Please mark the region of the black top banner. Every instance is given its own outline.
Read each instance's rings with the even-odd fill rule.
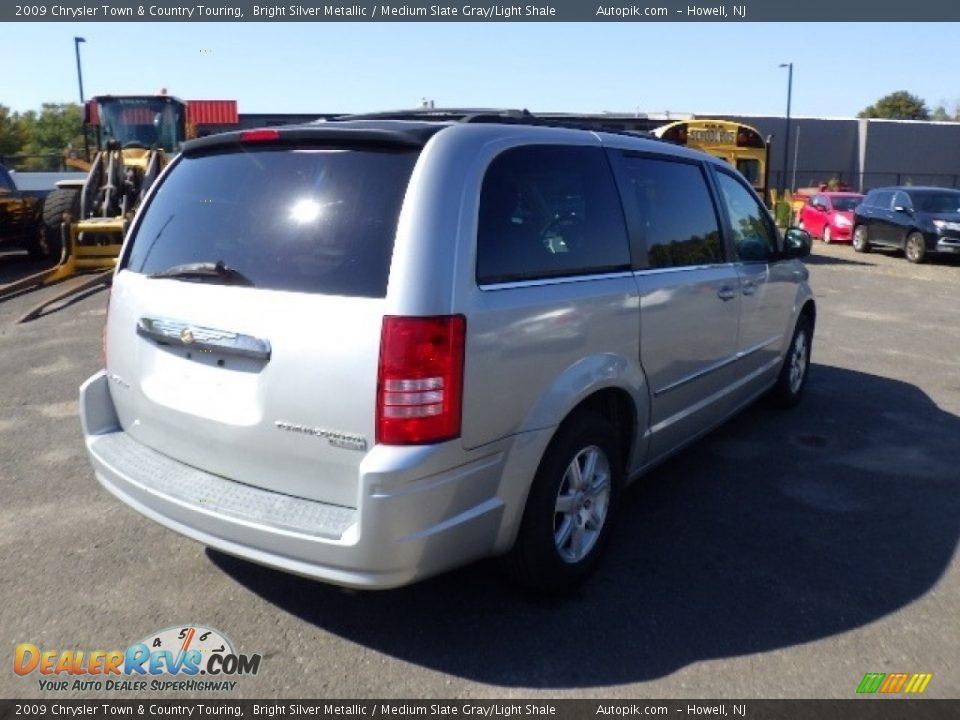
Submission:
[[[395,1],[343,0],[339,1],[299,0],[284,3],[243,0],[210,0],[210,4],[145,3],[107,0],[28,0],[23,3],[0,3],[0,21],[31,22],[334,22],[342,21],[365,22],[451,21],[456,22],[769,22],[941,22],[960,21],[960,3],[955,0],[916,0],[906,3],[895,0],[737,0],[730,2],[703,0],[645,0],[635,3],[618,0],[536,0],[523,4],[490,3],[477,0],[405,0]]]
[[[0,719],[60,720],[64,718],[105,719],[121,717],[134,718],[184,717],[189,718],[302,718],[330,720],[409,720],[413,718],[443,718],[459,720],[534,720],[636,720],[649,717],[685,719],[716,717],[735,720],[953,720],[960,709],[960,700],[732,700],[728,699],[706,700],[435,700],[166,700],[144,699],[136,701],[107,699],[69,700],[42,698],[30,700],[0,700]]]

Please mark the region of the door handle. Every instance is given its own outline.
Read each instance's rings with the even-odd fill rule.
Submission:
[[[725,302],[733,299],[736,297],[736,293],[734,289],[728,286],[724,286],[718,291],[717,296]]]

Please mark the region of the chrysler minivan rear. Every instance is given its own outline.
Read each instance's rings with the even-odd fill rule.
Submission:
[[[386,314],[385,297],[399,215],[424,139],[373,131],[263,130],[200,140],[189,147],[157,185],[129,236],[114,282],[105,332],[106,370],[84,384],[81,405],[87,444],[100,482],[129,504],[162,523],[210,545],[286,569],[350,585],[387,587],[464,560],[452,550],[423,557],[426,540],[440,534],[495,535],[496,509],[461,484],[490,488],[472,476],[494,474],[488,460],[471,465],[457,443],[444,442],[459,435],[464,329],[463,316],[397,317]],[[471,551],[474,541],[459,544],[471,555],[489,550],[490,541]],[[407,483],[413,475],[430,478],[419,485]]]

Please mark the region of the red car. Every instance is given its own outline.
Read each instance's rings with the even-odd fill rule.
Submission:
[[[858,193],[846,192],[818,192],[810,197],[801,210],[799,216],[799,225],[814,237],[820,237],[826,243],[837,242],[850,242],[852,238],[853,211],[862,201],[864,196]]]

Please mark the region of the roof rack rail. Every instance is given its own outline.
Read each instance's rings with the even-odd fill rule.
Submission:
[[[462,122],[478,122],[477,118],[496,118],[488,121],[530,119],[535,117],[527,109],[465,108],[416,108],[412,109],[368,113],[340,115],[329,119],[333,121],[376,120],[424,120]]]
[[[326,119],[327,122],[366,120],[400,120],[469,123],[489,123],[518,124],[583,130],[659,140],[654,134],[644,131],[609,128],[587,122],[578,122],[538,116],[525,109],[444,108],[416,108],[412,109],[358,114],[341,115]]]

